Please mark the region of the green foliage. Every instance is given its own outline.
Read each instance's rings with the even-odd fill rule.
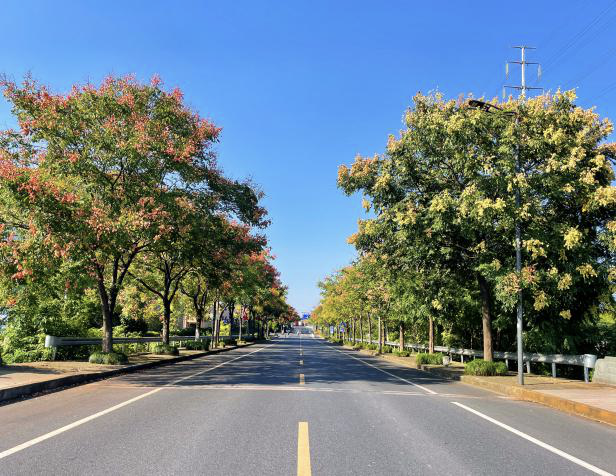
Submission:
[[[209,348],[209,341],[204,340],[201,340],[197,341],[186,341],[184,344],[185,348],[189,350],[198,350],[207,351]]]
[[[409,351],[403,350],[402,351],[398,350],[394,350],[393,353],[395,355],[399,357],[408,357],[412,354]]]
[[[154,343],[150,345],[150,352],[154,354],[161,355],[170,355],[175,356],[179,355],[179,349],[172,345],[161,343]]]
[[[115,365],[122,365],[128,363],[128,358],[125,354],[117,352],[105,352],[97,351],[90,355],[89,362],[94,364]]]
[[[416,356],[416,363],[419,365],[425,364],[432,365],[443,365],[443,353],[432,353],[434,354],[426,353],[418,353]]]
[[[464,372],[466,375],[485,376],[500,376],[507,375],[508,371],[505,362],[497,362],[485,361],[481,359],[476,359],[469,362],[465,365]]]
[[[330,342],[334,344],[343,345],[343,340],[332,336],[327,339]]]
[[[515,306],[520,289],[525,292],[525,347],[530,351],[603,355],[616,347],[614,324],[616,286],[616,190],[614,179],[616,144],[605,143],[614,127],[593,110],[576,106],[574,91],[559,92],[522,100],[510,98],[495,105],[507,113],[488,112],[470,108],[467,99],[445,100],[441,94],[417,95],[405,115],[406,127],[398,137],[390,137],[385,152],[369,157],[357,157],[352,165],[339,167],[338,186],[348,195],[361,193],[368,216],[360,220],[357,233],[350,237],[361,258],[321,281],[322,298],[311,319],[319,325],[336,326],[372,317],[372,339],[376,320],[384,323],[389,332],[399,326],[415,343],[425,343],[432,334],[437,342],[449,346],[474,347],[492,341],[494,349],[509,350],[515,347]],[[516,273],[514,240],[516,223],[522,226],[523,270]],[[522,206],[515,202],[518,191]]]

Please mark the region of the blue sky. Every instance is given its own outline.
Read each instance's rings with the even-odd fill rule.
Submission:
[[[616,17],[615,1],[520,1],[514,4],[489,1],[287,1],[50,1],[4,0],[0,17],[0,71],[18,80],[27,72],[56,91],[67,91],[73,82],[100,81],[105,75],[133,73],[143,81],[158,73],[169,87],[181,87],[190,106],[224,128],[218,151],[221,166],[234,178],[250,177],[263,189],[272,224],[267,233],[285,284],[289,286],[289,301],[300,311],[310,310],[318,301],[317,281],[354,258],[354,251],[344,240],[355,231],[357,218],[362,214],[359,197],[345,197],[336,187],[337,166],[351,162],[356,154],[369,155],[383,151],[388,134],[396,134],[402,127],[402,114],[416,92],[438,89],[451,98],[463,93],[501,95],[506,59],[518,59],[518,51],[509,47],[523,43],[538,47],[528,59],[544,63],[544,76],[538,84],[548,89],[577,87],[581,106],[597,105],[599,114],[616,118],[616,44],[612,26]],[[7,104],[0,99],[0,129],[13,125]],[[512,67],[509,84],[518,84],[519,71]]]

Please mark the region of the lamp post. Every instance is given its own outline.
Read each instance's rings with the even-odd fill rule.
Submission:
[[[521,284],[518,291],[517,316],[516,328],[517,334],[517,352],[518,374],[518,381],[519,385],[524,385],[524,370],[522,333],[523,329],[523,300]],[[468,100],[469,107],[480,110],[487,113],[498,113],[509,116],[515,116],[516,126],[519,120],[519,115],[513,111],[505,111],[501,108],[493,104],[477,100]],[[521,238],[521,228],[518,216],[516,217],[515,224],[516,272],[519,280],[521,275],[522,261]],[[515,203],[518,214],[521,207],[521,198],[519,184],[515,188]],[[516,176],[521,172],[519,148],[519,144],[516,148],[516,155],[515,170]]]

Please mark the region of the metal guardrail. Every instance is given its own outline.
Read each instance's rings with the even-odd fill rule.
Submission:
[[[45,340],[45,348],[55,348],[63,346],[90,345],[101,345],[101,338],[64,337],[46,335]],[[155,337],[113,337],[113,344],[142,343],[151,343],[162,342],[162,336]],[[169,336],[170,342],[202,341],[211,342],[211,336],[202,336],[197,339],[193,336]],[[240,335],[232,335],[230,336],[220,336],[218,340],[224,342],[233,339],[237,339]],[[241,336],[248,338],[250,334]]]
[[[585,382],[589,382],[589,370],[595,367],[597,356],[592,354],[574,355],[558,354],[524,353],[523,358],[526,364],[528,373],[530,373],[530,363],[549,363],[552,367],[552,376],[556,378],[557,374],[556,365],[567,365],[580,366],[584,368],[584,378]],[[464,357],[467,356],[477,358],[483,358],[483,352],[478,350],[440,346],[435,346],[433,350],[446,354],[450,356],[458,354],[461,358],[461,362],[464,362]],[[504,360],[508,364],[508,360],[517,361],[517,352],[509,352],[493,351],[494,358]],[[403,347],[414,350],[428,350],[428,346],[421,344],[405,344]],[[388,341],[384,344],[395,347],[400,345],[396,342]],[[373,340],[369,343],[378,344],[378,340]],[[361,342],[361,339],[350,339],[356,342]]]

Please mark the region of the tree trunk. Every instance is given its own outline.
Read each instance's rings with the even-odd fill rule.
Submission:
[[[242,330],[243,320],[244,306],[241,306],[240,309],[239,324],[238,341],[241,341],[242,339]]]
[[[490,289],[488,284],[484,277],[478,273],[477,278],[480,289],[481,301],[482,322],[483,334],[483,358],[487,361],[493,361],[492,331],[491,324],[491,302]]]
[[[200,330],[203,320],[203,311],[200,309],[196,309],[196,318],[195,337],[195,341],[199,340],[200,336]]]
[[[363,324],[363,318],[360,313],[359,324],[359,326],[360,338],[362,345],[364,341]]]
[[[102,330],[102,352],[113,352],[113,337],[112,333],[113,321],[114,303],[111,302],[111,298],[107,292],[102,276],[97,281],[103,321]]]
[[[213,312],[212,333],[212,340],[213,346],[218,346],[217,333],[218,318],[219,310],[220,303],[216,300],[213,305]]]
[[[383,330],[382,321],[380,313],[379,312],[378,321],[378,353],[382,353],[382,336]]]
[[[399,350],[402,351],[404,350],[404,324],[402,323],[400,323],[399,328]]]
[[[354,319],[352,319],[352,342],[355,343],[356,339],[356,331],[355,324],[356,320]]]
[[[228,310],[229,308],[229,313],[230,333],[230,337],[231,337],[233,333],[234,319],[235,303],[233,300],[229,305]]]
[[[368,338],[368,343],[371,344],[372,342],[372,323],[371,316],[372,315],[368,314],[368,333],[369,331]]]
[[[170,330],[171,308],[171,301],[165,300],[163,304],[164,306],[163,327],[163,331],[162,338],[163,344],[169,345]]]
[[[112,324],[112,315],[109,309],[108,305],[102,305],[103,320],[102,333],[102,352],[112,352],[113,347]]]
[[[431,315],[429,318],[429,341],[428,350],[430,354],[434,353],[434,323],[433,318]]]

